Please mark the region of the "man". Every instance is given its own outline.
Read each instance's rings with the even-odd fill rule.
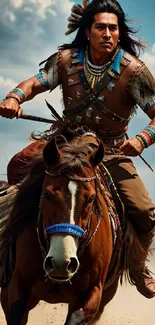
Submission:
[[[125,22],[125,14],[117,1],[107,0],[93,0],[89,5],[87,1],[83,1],[84,8],[74,5],[69,19],[68,34],[78,29],[77,35],[72,43],[61,46],[60,51],[49,58],[46,62],[45,67],[35,76],[21,83],[12,91],[6,97],[0,106],[0,115],[7,118],[20,117],[22,113],[20,104],[47,90],[52,90],[60,84],[62,85],[65,110],[63,112],[73,125],[87,125],[90,129],[95,130],[97,134],[104,142],[106,149],[105,163],[113,178],[119,193],[125,206],[127,217],[135,228],[140,242],[148,253],[155,230],[155,207],[152,203],[144,186],[138,175],[136,170],[128,156],[139,156],[144,149],[155,142],[155,86],[153,78],[143,62],[137,58],[142,44],[131,37],[132,31]],[[150,298],[155,297],[155,282],[145,265],[145,260],[137,261],[137,265],[130,268],[130,277],[137,288],[145,297]],[[125,138],[128,124],[134,111],[135,105],[139,105],[151,120],[150,124],[136,136],[130,139]],[[37,150],[38,143],[36,142],[17,154],[8,165],[8,177],[10,184],[19,181],[20,177],[16,173],[21,163],[25,164]]]

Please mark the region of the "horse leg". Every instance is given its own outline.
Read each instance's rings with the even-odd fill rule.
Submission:
[[[8,297],[9,311],[7,314],[7,325],[21,325],[21,322],[27,307],[28,296],[28,292],[27,288],[24,288],[23,282],[18,272],[16,271],[15,271],[12,276],[10,283],[8,287]]]
[[[28,320],[28,315],[30,310],[36,307],[36,305],[39,303],[39,299],[37,297],[35,300],[34,298],[32,302],[32,300],[29,302],[28,303],[26,310],[24,314],[20,325],[26,325]]]
[[[7,325],[21,325],[22,318],[25,310],[26,303],[26,299],[22,298],[19,299],[11,305],[9,313],[7,317]]]
[[[10,320],[9,320],[12,316],[13,315],[9,315],[13,312],[10,313],[10,310],[8,300],[8,286],[6,286],[1,289],[1,302],[2,308],[4,312],[7,323],[8,324],[10,324]],[[29,311],[27,311],[24,315],[24,316],[22,320],[21,325],[25,325],[27,324],[28,314]],[[15,325],[16,321],[16,319],[14,323]],[[20,305],[18,305],[19,307],[20,309]]]
[[[118,283],[119,279],[118,277],[109,288],[108,288],[104,291],[103,292],[102,298],[100,304],[99,309],[96,316],[95,317],[95,322],[100,319],[102,312],[103,314],[104,308],[113,298],[116,293],[118,287]]]
[[[1,304],[3,311],[5,315],[6,321],[9,313],[8,295],[8,285],[5,285],[5,286],[1,288]]]
[[[100,304],[102,295],[102,291],[103,285],[101,284],[96,286],[95,286],[85,294],[78,298],[80,299],[74,305],[70,303],[69,305],[69,309],[65,325],[84,325],[92,323],[98,311]]]
[[[33,298],[35,299],[31,300],[28,302],[26,310],[24,314],[20,325],[26,325],[28,320],[29,311],[37,306],[39,302],[39,299],[37,298]]]
[[[83,310],[82,308],[80,309],[75,311],[71,313],[71,314],[67,319],[64,325],[85,325],[85,315]]]

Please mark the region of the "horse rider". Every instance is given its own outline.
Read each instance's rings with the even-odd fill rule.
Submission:
[[[124,205],[128,219],[134,227],[141,244],[148,254],[155,231],[155,206],[152,202],[132,162],[127,156],[138,156],[148,147],[155,142],[155,82],[150,72],[143,62],[138,58],[140,51],[144,46],[141,42],[130,36],[135,32],[127,25],[125,14],[118,2],[114,0],[94,0],[90,3],[84,0],[82,5],[73,5],[66,35],[78,30],[72,43],[62,45],[55,54],[51,55],[36,75],[20,83],[17,87],[10,91],[0,105],[0,115],[7,118],[21,117],[22,111],[21,104],[31,99],[38,94],[56,88],[58,84],[62,86],[64,107],[63,115],[69,120],[72,125],[86,125],[97,133],[105,145],[107,151],[105,164],[111,174]],[[155,297],[155,281],[145,264],[146,254],[145,259],[137,261],[137,265],[130,268],[130,275],[139,292],[147,298]],[[35,154],[41,143],[36,141],[14,156],[8,165],[8,183],[13,184],[20,180],[18,172]],[[132,138],[127,138],[126,134],[129,123],[137,105],[147,114],[151,121],[143,130]]]

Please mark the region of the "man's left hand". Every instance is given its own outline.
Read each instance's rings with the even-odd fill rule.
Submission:
[[[119,149],[127,156],[131,156],[135,157],[141,154],[144,149],[144,148],[141,142],[135,137],[133,138],[127,139]]]

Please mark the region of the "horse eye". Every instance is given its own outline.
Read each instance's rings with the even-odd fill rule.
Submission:
[[[44,195],[47,200],[50,200],[50,194],[47,192],[46,191]]]
[[[94,200],[94,195],[93,195],[88,199],[88,203],[92,203]]]

